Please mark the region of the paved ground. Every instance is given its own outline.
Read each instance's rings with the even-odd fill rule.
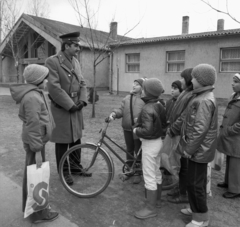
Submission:
[[[0,95],[10,95],[10,93],[9,88],[1,87],[0,88]]]

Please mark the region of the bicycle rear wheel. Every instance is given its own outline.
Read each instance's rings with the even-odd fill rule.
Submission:
[[[73,147],[68,150],[64,155],[61,160],[59,168],[59,172],[61,181],[66,190],[72,194],[78,197],[85,198],[90,198],[95,196],[101,193],[106,189],[110,182],[112,178],[113,174],[113,168],[112,163],[106,152],[99,148],[95,160],[94,164],[90,167],[90,165],[96,152],[97,146],[89,144],[81,144]],[[70,174],[73,180],[73,184],[71,185],[67,184],[65,177]],[[83,176],[90,173],[93,174],[89,177]],[[75,160],[79,160],[78,164]]]

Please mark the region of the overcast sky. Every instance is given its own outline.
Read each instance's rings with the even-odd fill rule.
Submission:
[[[98,23],[97,28],[98,30],[109,31],[109,25],[112,20],[118,22],[118,34],[123,35],[132,28],[139,22],[141,23],[131,32],[126,35],[133,38],[146,37],[155,37],[181,34],[182,28],[182,16],[189,16],[189,33],[203,32],[208,31],[215,31],[217,27],[217,19],[225,19],[225,29],[229,29],[240,28],[240,23],[236,23],[230,18],[224,14],[218,13],[210,8],[199,0],[101,0],[99,4],[99,0],[89,0],[91,4],[91,8],[96,10],[99,5],[100,5],[97,16]],[[50,7],[50,19],[61,21],[72,24],[78,24],[75,14],[68,0],[47,0]],[[240,0],[229,0],[228,2],[229,12],[240,21]],[[209,0],[212,5],[222,10],[226,11],[226,0]]]

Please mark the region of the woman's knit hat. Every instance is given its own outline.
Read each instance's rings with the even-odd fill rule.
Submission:
[[[182,92],[182,85],[181,81],[177,80],[172,83],[172,87],[177,88],[178,88],[180,93]]]
[[[135,80],[134,81],[134,82],[138,82],[142,88],[143,85],[143,82],[148,79],[146,78],[140,78]]]
[[[159,97],[164,91],[164,89],[162,84],[160,80],[156,78],[149,78],[151,79],[146,79],[143,83],[143,88],[145,92],[146,96],[148,96]]]
[[[188,68],[184,69],[181,73],[181,77],[184,78],[187,88],[188,87],[192,84],[191,79],[192,81],[192,74],[191,76],[193,68]]]
[[[200,64],[196,66],[193,69],[192,73],[192,77],[196,79],[198,83],[202,85],[203,86],[210,86],[214,85],[216,80],[217,76],[215,68],[211,65],[207,64]]]
[[[47,67],[36,64],[30,64],[24,69],[23,76],[28,84],[32,84],[37,85],[41,83],[47,76],[49,72],[49,69]]]

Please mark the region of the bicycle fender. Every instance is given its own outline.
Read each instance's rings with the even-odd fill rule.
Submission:
[[[113,180],[115,173],[115,168],[114,163],[111,156],[109,154],[106,150],[101,147],[98,149],[101,149],[109,159],[113,168],[112,171],[112,180]],[[93,143],[87,142],[86,143],[86,144],[91,145],[96,147],[97,145]]]

